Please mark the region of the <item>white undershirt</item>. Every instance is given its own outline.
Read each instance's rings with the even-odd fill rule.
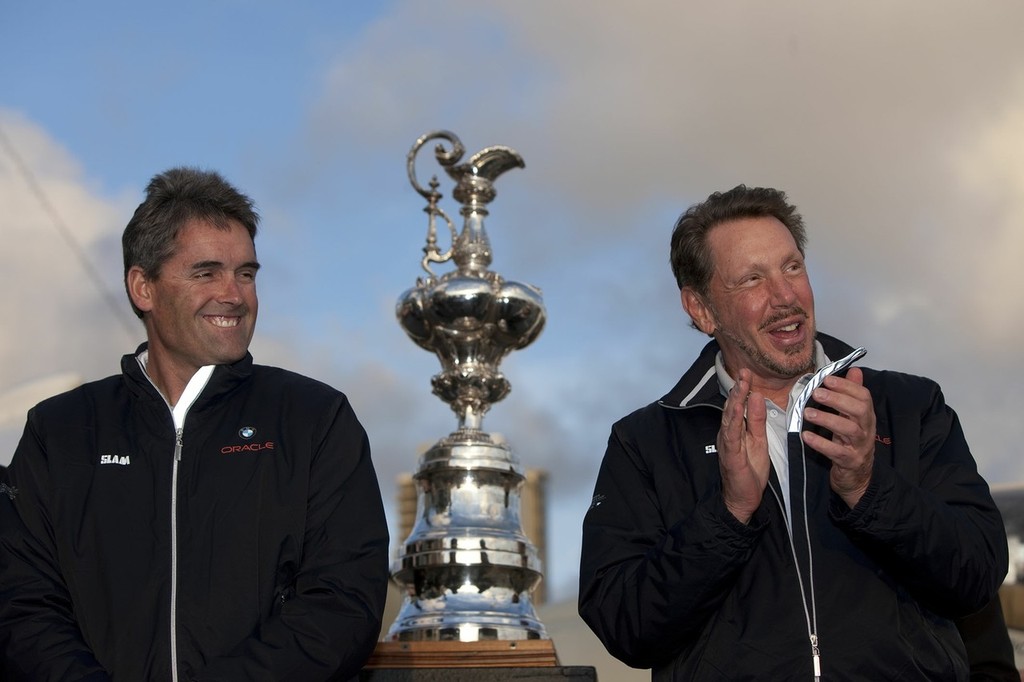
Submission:
[[[148,358],[148,349],[136,356],[138,363],[153,386],[160,392],[171,411],[174,424],[176,430],[181,429],[188,410],[206,384],[213,372],[215,365],[209,365],[199,368],[187,384],[176,405],[171,406],[167,399],[153,381],[147,370]]]

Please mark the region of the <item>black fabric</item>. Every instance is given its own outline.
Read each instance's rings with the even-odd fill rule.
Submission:
[[[189,410],[179,438],[168,407],[130,354],[122,361],[122,374],[85,385],[34,407],[7,475],[18,496],[0,495],[0,649],[5,650],[8,679],[41,681],[63,679],[168,680],[171,674],[172,507],[177,517],[176,661],[180,680],[323,680],[353,676],[371,651],[379,631],[388,574],[388,540],[384,514],[366,436],[345,395],[321,383],[281,369],[253,365],[251,357],[217,369]],[[175,484],[176,440],[182,443]]]
[[[724,507],[715,445],[724,403],[713,370],[717,346],[712,342],[669,394],[614,424],[583,528],[579,612],[612,654],[634,667],[653,668],[654,680],[763,680],[810,679],[812,662],[807,617],[817,617],[823,680],[967,680],[967,652],[952,619],[977,611],[993,597],[1007,570],[1007,547],[1002,521],[984,480],[980,477],[956,417],[933,381],[899,373],[862,370],[874,401],[878,434],[871,484],[859,504],[851,510],[829,489],[829,460],[806,448],[807,525],[794,513],[793,533],[797,550],[811,538],[814,594],[802,598],[785,519],[773,495],[767,494],[749,526],[739,523]],[[843,357],[852,349],[833,338],[819,335],[828,358]],[[791,501],[803,495],[802,486],[791,486]]]
[[[978,612],[957,620],[956,625],[964,641],[970,663],[970,682],[1021,682],[1021,675],[1016,666],[1013,645],[1006,626],[1000,600],[997,596]]]

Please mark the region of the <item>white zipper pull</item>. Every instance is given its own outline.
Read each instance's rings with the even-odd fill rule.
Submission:
[[[176,431],[176,440],[175,444],[174,457],[176,461],[181,461],[182,453],[183,428],[178,428]]]
[[[820,651],[818,645],[818,639],[816,634],[812,634],[810,637],[814,678],[816,682],[820,679],[821,674],[820,657]]]

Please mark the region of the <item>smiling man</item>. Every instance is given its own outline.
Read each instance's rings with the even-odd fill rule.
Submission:
[[[248,349],[257,318],[255,238],[258,220],[251,201],[215,173],[179,167],[156,176],[123,234],[125,285],[132,307],[145,326],[147,342],[121,360],[122,373],[44,401],[32,410],[0,495],[0,640],[7,680],[337,680],[354,676],[372,650],[380,628],[388,573],[388,535],[367,438],[345,395],[323,384],[282,369],[255,365]]]
[[[713,338],[668,395],[615,423],[584,524],[579,611],[611,653],[634,667],[653,668],[654,680],[968,680],[970,662],[955,621],[989,605],[1007,572],[1007,547],[1002,520],[972,457],[957,418],[933,381],[904,374],[849,366],[860,354],[846,344],[816,330],[813,293],[804,263],[805,230],[802,218],[780,190],[739,186],[691,207],[678,220],[672,235],[671,262],[685,310],[695,328]]]

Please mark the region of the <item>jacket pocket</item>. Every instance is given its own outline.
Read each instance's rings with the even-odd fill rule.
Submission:
[[[271,615],[279,615],[285,603],[296,596],[295,581],[295,577],[298,569],[293,561],[287,561],[278,567],[275,583],[275,592]]]

